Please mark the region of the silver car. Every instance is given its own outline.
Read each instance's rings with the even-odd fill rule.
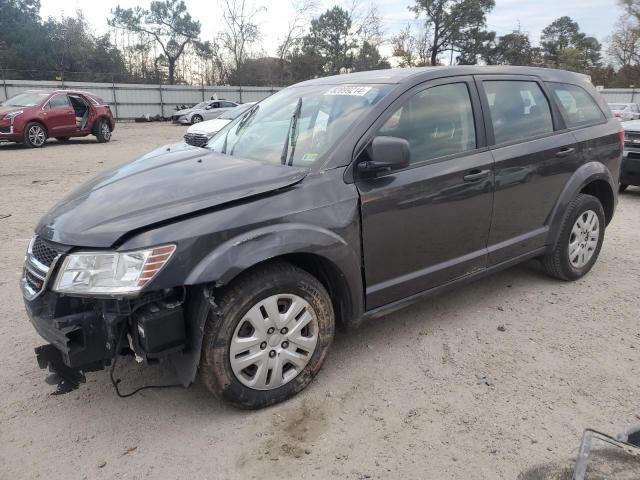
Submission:
[[[186,124],[193,124],[216,118],[227,111],[239,105],[237,103],[225,100],[207,100],[199,103],[193,107],[175,112],[172,117],[172,121],[175,123]]]
[[[637,103],[610,103],[609,106],[614,116],[618,118],[622,121],[627,121],[636,120],[640,118],[640,108]]]

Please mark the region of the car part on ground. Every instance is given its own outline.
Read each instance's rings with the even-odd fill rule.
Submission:
[[[121,353],[118,340],[125,327],[130,349],[147,364],[162,359],[173,360],[181,383],[188,386],[198,373],[215,396],[242,407],[256,408],[284,400],[306,387],[320,368],[336,327],[353,327],[414,302],[529,259],[542,257],[547,271],[558,278],[572,281],[585,275],[594,265],[616,206],[623,139],[619,125],[586,77],[561,71],[518,67],[449,68],[367,72],[314,80],[277,92],[235,119],[203,149],[182,144],[163,147],[88,182],[60,202],[41,219],[28,252],[21,284],[27,311],[36,330],[59,350],[64,365],[81,373],[110,366]],[[142,253],[175,245],[170,259],[148,258]]]
[[[626,455],[633,457],[637,460],[634,468],[626,473],[633,475],[628,478],[636,478],[640,467],[640,427],[637,425],[626,430],[621,434],[615,437],[590,429],[586,429],[583,434],[576,461],[573,480],[585,480],[593,477],[587,477],[587,472],[589,465],[590,456],[596,440],[617,448]],[[626,475],[619,473],[615,478],[627,478]]]

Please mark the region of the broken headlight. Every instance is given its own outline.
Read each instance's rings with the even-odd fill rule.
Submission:
[[[152,280],[168,261],[175,250],[175,245],[167,245],[144,250],[124,252],[81,252],[70,254],[66,256],[57,275],[53,290],[60,293],[81,294],[101,294],[105,295],[120,294],[131,294],[139,292],[148,282]]]

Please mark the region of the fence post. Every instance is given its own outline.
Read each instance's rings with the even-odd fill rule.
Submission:
[[[159,87],[160,104],[161,112],[161,116],[164,120],[165,117],[164,112],[164,104],[162,90],[162,85],[160,82]]]
[[[119,117],[118,110],[118,102],[116,92],[115,80],[112,75],[112,90],[114,107],[115,111],[115,115],[116,119]]]
[[[205,101],[205,90],[203,82],[201,80],[201,89],[202,101]]]
[[[7,85],[5,76],[3,73],[3,81],[4,95],[6,101],[9,98],[8,95]]]
[[[243,103],[242,88],[242,86],[240,86],[238,87],[239,91],[239,103]]]

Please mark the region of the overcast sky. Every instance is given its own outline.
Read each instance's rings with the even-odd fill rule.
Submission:
[[[506,34],[517,28],[519,23],[522,30],[529,33],[533,42],[537,43],[542,29],[559,16],[569,16],[578,22],[583,32],[597,38],[603,43],[609,35],[615,22],[622,12],[616,0],[496,0],[496,7],[488,16],[488,27],[501,35]],[[123,7],[148,6],[150,0],[121,0],[117,3],[81,0],[42,0],[41,14],[43,18],[50,16],[73,15],[76,9],[81,9],[97,33],[105,33],[108,28],[106,20],[112,7],[119,4]],[[256,4],[265,6],[266,10],[258,18],[263,36],[261,49],[272,56],[282,36],[283,25],[293,14],[290,0],[255,0]],[[383,27],[388,36],[398,31],[409,21],[415,20],[413,14],[407,10],[407,6],[413,4],[413,0],[379,0],[375,1],[361,0],[362,9],[366,10],[369,3],[376,5],[383,19]],[[202,23],[202,39],[212,39],[220,27],[218,4],[216,0],[186,0],[187,7],[192,16]],[[321,12],[334,4],[345,5],[350,4],[350,0],[319,0]],[[388,48],[382,51],[388,55]]]

